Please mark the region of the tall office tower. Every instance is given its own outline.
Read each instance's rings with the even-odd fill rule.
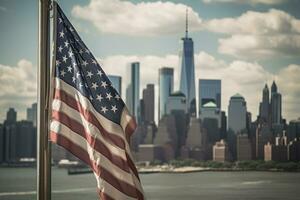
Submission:
[[[144,117],[144,121],[147,122],[154,122],[154,118],[155,102],[154,104],[155,99],[154,84],[147,84],[146,89],[143,90],[143,95]]]
[[[281,124],[281,115],[282,109],[281,105],[282,101],[281,95],[277,90],[277,86],[274,80],[271,87],[271,120],[273,125],[277,125]]]
[[[133,62],[135,63],[131,63],[129,67],[130,69],[128,75],[128,82],[129,82],[128,86],[126,90],[126,104],[131,114],[135,116],[137,120],[136,120],[138,123],[140,115],[138,115],[139,109],[139,95],[140,77],[140,63],[138,62]]]
[[[31,108],[27,108],[27,121],[28,121],[32,122],[34,127],[38,126],[37,125],[37,103],[33,103],[35,104],[32,104]]]
[[[246,129],[247,127],[247,113],[246,102],[244,98],[240,94],[236,94],[230,98],[228,109],[228,127],[227,138],[230,152],[233,160],[236,160],[237,158],[236,143],[237,145],[237,134],[242,133],[248,133]]]
[[[109,80],[111,81],[112,85],[116,90],[119,94],[121,97],[122,93],[122,77],[120,76],[112,75],[108,75]]]
[[[205,79],[199,79],[199,112],[201,112],[201,110],[202,106],[209,102],[212,102],[216,104],[218,109],[221,110],[221,80]]]
[[[269,115],[270,111],[269,110],[270,106],[269,97],[269,90],[267,85],[266,83],[262,93],[262,101],[260,105],[260,115],[259,113],[261,120],[263,120],[264,122],[268,122],[269,120]]]
[[[184,38],[182,38],[182,48],[180,51],[181,68],[180,83],[180,91],[184,93],[186,97],[187,101],[187,103],[188,111],[191,116],[196,116],[196,108],[195,87],[195,80],[194,59],[194,53],[193,42],[192,38],[188,38],[188,15],[186,12],[186,34]]]
[[[13,109],[15,108],[9,108],[9,110],[8,110],[6,115],[6,119],[4,123],[4,125],[8,125],[16,123],[17,117],[17,112]]]
[[[158,119],[160,120],[166,113],[166,106],[169,95],[173,92],[174,75],[174,71],[173,68],[164,67],[160,69],[159,70],[159,102],[158,100],[159,106],[159,114]]]
[[[246,128],[246,115],[247,113],[246,102],[244,98],[244,97],[239,94],[236,94],[230,98],[230,100],[228,108],[228,130],[230,130],[234,132],[236,134],[245,130]]]

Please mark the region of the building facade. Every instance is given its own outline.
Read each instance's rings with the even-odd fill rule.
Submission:
[[[155,104],[155,95],[154,84],[147,84],[146,89],[143,90],[143,101],[144,113],[144,117],[143,117],[145,122],[150,123],[150,122],[154,122],[154,118]]]
[[[282,116],[281,117],[282,109],[282,100],[281,95],[277,90],[277,86],[274,80],[271,87],[271,117],[272,125],[277,125],[281,124]]]
[[[239,94],[236,94],[230,98],[230,100],[228,108],[228,130],[230,130],[234,132],[236,134],[239,132],[241,132],[246,129],[246,117],[247,111],[246,102],[244,98],[244,97]]]
[[[188,25],[187,25],[185,38],[184,36],[182,39],[182,48],[179,53],[180,59],[180,68],[181,72],[180,77],[180,91],[185,94],[187,102],[188,113],[192,116],[196,116],[196,107],[195,86],[195,82],[194,51],[194,46],[192,38],[188,37]]]
[[[37,125],[37,103],[33,103],[35,104],[32,104],[31,108],[27,108],[27,121],[28,121],[32,122],[34,127],[38,126]]]
[[[199,111],[200,113],[202,108],[206,103],[211,102],[215,103],[217,108],[220,110],[221,110],[221,80],[205,79],[199,79]]]
[[[130,64],[129,69],[130,69],[128,75],[128,83],[129,83],[126,90],[126,104],[131,114],[135,116],[137,120],[135,121],[139,122],[139,111],[140,107],[139,103],[140,89],[140,64],[139,62],[135,62]]]
[[[218,143],[217,141],[213,147],[213,160],[219,162],[225,162],[230,160],[229,154],[228,147],[227,143],[224,140],[220,140]]]
[[[159,103],[158,116],[159,121],[166,113],[166,107],[168,98],[173,91],[174,77],[174,72],[173,68],[164,67],[160,69],[159,70],[159,98],[158,105]]]

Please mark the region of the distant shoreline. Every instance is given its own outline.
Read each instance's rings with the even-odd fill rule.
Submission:
[[[242,168],[234,167],[226,168],[218,167],[220,168],[209,167],[181,166],[163,165],[152,165],[148,166],[137,166],[137,167],[139,174],[151,174],[158,173],[181,174],[187,173],[206,172],[292,172],[299,173],[300,171],[299,169],[289,170],[291,169],[268,168],[270,169],[253,169],[245,167],[246,168]],[[63,168],[67,169],[69,175],[83,174],[92,173],[91,169],[87,167],[69,166],[51,166],[54,167],[59,168]],[[28,164],[2,164],[1,163],[0,168],[36,168],[36,165],[31,163],[31,164],[26,163]]]
[[[290,171],[279,169],[271,169],[261,170],[253,169],[233,168],[210,168],[192,167],[181,167],[177,168],[168,169],[150,168],[141,168],[137,171],[141,174],[145,174],[162,173],[173,173],[177,174],[184,173],[206,172],[249,172],[247,171],[256,172],[294,172],[299,173],[300,171]]]

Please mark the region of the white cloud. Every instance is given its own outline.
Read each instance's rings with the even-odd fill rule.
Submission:
[[[287,0],[203,0],[204,3],[232,3],[249,4],[253,4],[251,5],[259,4],[274,5],[283,3],[289,1]]]
[[[23,59],[18,62],[16,66],[9,66],[0,64],[0,113],[1,111],[0,117],[0,121],[4,120],[5,114],[8,108],[9,107],[13,107],[17,109],[19,118],[25,118],[25,108],[27,107],[36,100],[36,91],[37,87],[36,76],[36,69],[31,62],[25,59]]]
[[[139,36],[151,36],[177,33],[184,31],[186,7],[189,9],[189,25],[191,30],[195,30],[200,28],[201,20],[197,12],[193,11],[193,9],[182,4],[176,4],[168,1],[164,2],[159,1],[155,2],[142,2],[134,4],[129,1],[113,0],[91,0],[87,6],[81,6],[77,5],[72,9],[72,13],[75,17],[89,21],[101,32],[106,33],[121,34]]]
[[[299,77],[300,71],[300,65],[290,65],[285,68],[279,71],[278,75],[276,77],[277,82],[278,82],[277,86],[279,86],[279,90],[282,94],[283,108],[283,117],[288,116],[289,118],[287,119],[296,119],[300,117],[300,100],[299,102],[300,94],[300,81]]]
[[[275,55],[288,56],[295,56],[300,54],[300,20],[283,11],[272,9],[265,13],[249,11],[236,18],[225,18],[208,20],[205,24],[205,28],[209,31],[231,35],[230,37],[220,38],[219,41],[219,53],[227,54],[239,58],[255,59],[255,60],[268,58]]]

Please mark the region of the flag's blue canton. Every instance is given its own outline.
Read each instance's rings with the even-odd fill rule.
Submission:
[[[78,90],[82,94],[87,97],[97,111],[107,118],[119,124],[124,103],[112,85],[110,81],[94,57],[83,42],[72,25],[63,13],[61,9],[58,6],[56,36],[56,63],[55,76],[61,79]]]

